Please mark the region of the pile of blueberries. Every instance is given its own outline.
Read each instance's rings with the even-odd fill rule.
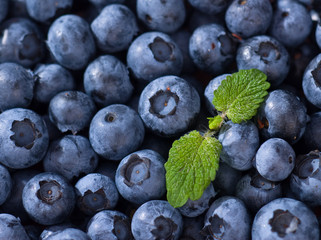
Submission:
[[[0,0],[0,239],[13,240],[175,240],[214,240],[281,239],[316,240],[320,238],[321,202],[321,89],[321,0],[62,0]],[[172,142],[193,128],[206,133],[208,126],[207,118],[217,114],[212,101],[214,91],[227,76],[241,69],[254,69],[263,71],[272,85],[255,118],[237,125],[228,120],[216,135],[223,147],[216,179],[208,186],[201,198],[195,201],[188,200],[182,207],[174,208],[166,201],[165,165]]]

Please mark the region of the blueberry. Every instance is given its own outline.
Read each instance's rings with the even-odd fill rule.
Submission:
[[[131,228],[133,235],[136,240],[141,240],[164,239],[169,239],[178,240],[182,232],[183,224],[182,217],[178,210],[172,207],[167,201],[161,200],[152,200],[143,204],[137,209],[132,218]]]
[[[32,0],[25,0],[26,2],[26,6],[28,13],[30,17],[40,22],[45,23],[49,23],[56,18],[68,12],[71,7],[72,7],[73,1],[74,0],[58,0],[52,1]]]
[[[203,25],[195,29],[190,39],[189,46],[189,52],[192,59],[196,66],[200,69],[206,72],[216,75],[222,74],[225,70],[224,69],[229,66],[232,62],[236,51],[235,44],[233,40],[223,26],[216,24],[209,24],[207,25]]]
[[[186,13],[184,1],[180,0],[179,1],[173,0],[160,0],[156,1],[142,0],[137,0],[136,6],[137,12],[137,16],[149,29],[157,31],[165,32],[167,33],[174,32],[180,28],[185,21]]]
[[[89,129],[89,139],[94,151],[104,158],[111,160],[120,160],[127,155],[137,149],[143,141],[145,133],[145,130],[143,122],[136,111],[125,105],[121,104],[113,104],[99,110],[92,119]]]
[[[46,172],[38,174],[29,180],[25,186],[22,195],[23,205],[30,217],[32,219],[36,222],[43,225],[51,225],[61,223],[69,217],[73,210],[76,202],[74,188],[69,184],[65,178],[60,175],[54,173]]]
[[[321,178],[320,167],[321,155],[318,149],[307,154],[298,155],[296,162],[295,169],[291,175],[290,182],[290,187],[295,196],[299,200],[304,202],[310,206],[319,206],[321,199]]]
[[[276,11],[275,9],[270,28],[270,35],[278,40],[287,47],[296,47],[304,42],[304,41],[309,35],[312,30],[312,20],[310,15],[307,9],[301,4],[295,1],[278,1]]]
[[[34,75],[29,71],[20,65],[19,64],[7,62],[0,64],[0,76],[1,80],[0,87],[0,110],[1,112],[8,109],[12,108],[21,107],[28,107],[33,99],[33,93],[34,89],[35,79]]]
[[[60,232],[68,228],[74,228],[74,225],[68,222],[64,222],[64,223],[57,224],[49,226],[46,227],[41,233],[39,237],[39,240],[46,240],[49,236],[58,232]]]
[[[277,239],[283,240],[287,239],[291,240],[312,239],[319,239],[319,227],[317,219],[313,212],[304,204],[301,202],[293,199],[287,198],[279,198],[272,201],[261,208],[257,213],[254,219],[252,227],[252,239],[255,240],[272,239],[279,240]]]
[[[216,175],[214,182],[213,180],[213,185],[216,190],[224,195],[234,195],[236,187],[237,182],[239,181],[242,176],[242,172],[231,167],[227,164],[223,162],[222,163],[220,160],[218,172],[217,170]]]
[[[208,210],[204,219],[204,227],[202,230],[202,235],[207,236],[208,239],[249,239],[250,237],[251,218],[245,205],[241,200],[235,197],[230,196],[226,196],[218,199],[214,201]]]
[[[100,106],[104,107],[112,104],[119,103],[126,103],[132,95],[134,89],[130,81],[129,74],[127,69],[125,65],[119,60],[115,57],[111,55],[104,55],[99,57],[89,64],[86,69],[84,75],[84,87],[87,94],[92,97],[95,102]]]
[[[69,71],[61,66],[57,64],[39,64],[34,71],[35,76],[36,74],[36,79],[34,93],[34,99],[42,103],[49,103],[52,98],[58,93],[62,91],[73,90],[76,84],[73,77]]]
[[[184,216],[192,218],[199,216],[205,212],[210,206],[213,200],[217,193],[216,193],[212,184],[211,182],[210,184],[204,191],[202,195],[199,199],[193,201],[189,199],[184,205],[178,208],[179,212]]]
[[[59,231],[56,232],[47,237],[42,239],[43,240],[56,240],[69,239],[86,240],[91,240],[89,236],[84,232],[78,229],[74,228],[66,228],[66,229]]]
[[[226,77],[232,75],[230,74],[222,74],[210,80],[206,87],[204,92],[205,100],[206,107],[210,114],[214,115],[213,116],[217,114],[215,107],[212,102],[214,97],[214,92],[220,85],[222,81],[226,79]]]
[[[236,191],[235,196],[244,201],[244,202],[248,209],[252,211],[252,213],[256,213],[260,208],[269,202],[282,196],[282,189],[281,184],[275,183],[265,179],[257,173],[250,173],[252,174],[247,174],[240,179],[236,186]]]
[[[48,172],[54,172],[60,174],[70,181],[77,179],[82,176],[89,173],[93,172],[96,168],[98,164],[98,157],[92,148],[88,139],[85,137],[78,135],[66,135],[61,138],[55,141],[51,142],[49,148],[45,157],[43,161],[44,170]]]
[[[14,62],[19,64],[25,67],[30,67],[34,65],[42,60],[45,54],[45,44],[44,40],[43,35],[38,26],[27,18],[11,18],[1,24],[0,29],[0,62]]]
[[[108,210],[104,210],[99,212],[92,217],[89,222],[87,226],[87,233],[92,240],[106,240],[104,239],[113,240],[133,240],[130,227],[130,221],[128,217],[124,214],[118,211]]]
[[[290,69],[290,58],[289,54],[284,46],[277,40],[269,36],[263,35],[255,36],[244,41],[239,47],[237,51],[236,60],[238,69],[250,69],[255,68],[260,70],[267,75],[267,80],[271,83],[272,87],[278,86],[284,81],[287,76]]]
[[[273,181],[282,181],[288,177],[291,173],[294,168],[295,164],[296,155],[291,145],[284,140],[280,138],[270,138],[262,144],[257,151],[255,157],[253,164],[261,176],[262,176],[268,180]]]
[[[151,81],[159,77],[172,74],[177,75],[181,72],[183,65],[183,56],[181,51],[179,48],[169,35],[159,32],[146,32],[137,37],[131,44],[128,49],[127,56],[127,64],[129,68],[132,72],[135,78],[142,82],[146,84]]]
[[[1,213],[0,216],[0,237],[1,239],[16,240],[30,240],[30,239],[27,234],[19,219],[14,216],[10,214]]]
[[[0,164],[0,205],[2,205],[8,198],[11,192],[13,186],[13,182],[10,174],[7,168],[4,166]]]
[[[220,130],[218,138],[222,145],[222,151],[220,155],[221,161],[226,163],[232,167],[238,170],[249,170],[252,166],[252,160],[255,155],[260,143],[259,132],[257,128],[254,123],[250,121],[244,122],[240,124],[236,124],[229,120]]]
[[[22,195],[23,189],[26,184],[31,178],[40,173],[40,171],[27,168],[28,169],[19,170],[13,173],[12,176],[12,188],[10,194],[7,199],[1,206],[1,211],[7,213],[11,214],[17,217],[23,222],[31,221],[28,215],[23,206],[22,199]]]
[[[308,121],[309,117],[306,113],[306,108],[297,96],[292,93],[285,90],[274,90],[265,97],[265,101],[261,104],[256,117],[257,125],[259,129],[261,136],[265,139],[276,137],[277,138],[281,138],[287,141],[288,143],[293,144],[299,141],[303,135]]]
[[[89,0],[90,4],[91,3],[99,10],[103,9],[105,6],[115,3],[120,3],[120,4],[125,2],[125,0]]]
[[[273,15],[273,10],[271,4],[269,0],[234,0],[227,9],[225,15],[225,20],[227,27],[229,31],[238,35],[243,38],[248,38],[257,35],[264,34],[267,30],[271,23]]]
[[[302,86],[304,94],[308,101],[318,108],[320,109],[321,107],[321,86],[320,88],[321,80],[321,54],[318,54],[317,56],[312,59],[306,68],[304,72],[302,83]]]
[[[96,107],[91,97],[84,93],[80,91],[64,91],[55,95],[51,100],[49,104],[49,117],[51,121],[61,132],[65,132],[69,130],[73,133],[76,133],[89,126],[90,122],[96,111]]]
[[[47,44],[51,53],[54,57],[58,63],[67,68],[74,70],[79,70],[84,68],[95,53],[95,44],[94,39],[90,30],[89,24],[82,18],[76,15],[70,14],[68,15],[64,15],[55,20],[50,27],[48,33],[47,40]]]
[[[138,111],[146,127],[156,134],[161,136],[170,137],[179,135],[189,129],[195,122],[196,118],[200,111],[200,98],[196,90],[183,79],[176,76],[169,75],[158,78],[148,84],[141,93],[139,101]]]
[[[128,201],[137,204],[141,204],[154,199],[160,199],[164,195],[166,190],[165,185],[165,170],[164,165],[165,161],[160,154],[152,150],[145,149],[138,151],[134,152],[122,159],[118,166],[116,173],[115,180],[117,188],[122,197]]]
[[[79,179],[75,185],[76,192],[77,198],[77,205],[79,209],[83,212],[88,215],[93,215],[102,210],[114,209],[118,201],[119,195],[114,181],[110,178],[104,175],[97,173],[91,173]]]
[[[205,0],[201,1],[195,0],[188,0],[189,3],[196,9],[208,15],[215,15],[224,12],[229,5],[231,1],[232,0]]]
[[[136,17],[130,9],[124,5],[118,4],[110,4],[103,9],[100,13],[92,22],[90,26],[97,43],[98,48],[105,52],[112,53],[121,51],[126,50],[129,46],[134,37],[138,32],[138,26],[136,21]]]
[[[0,114],[0,132],[2,133],[0,136],[0,162],[8,167],[16,169],[27,168],[41,161],[45,154],[49,143],[49,140],[47,128],[44,122],[40,116],[32,110],[20,108],[12,108]]]

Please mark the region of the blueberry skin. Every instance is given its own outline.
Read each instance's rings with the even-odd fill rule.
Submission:
[[[11,214],[19,218],[22,222],[26,223],[24,222],[30,221],[30,219],[28,215],[23,206],[22,199],[22,192],[24,187],[29,180],[36,175],[40,173],[40,172],[41,171],[32,169],[26,168],[28,169],[19,170],[13,173],[12,174],[12,187],[10,193],[10,194],[7,199],[2,205],[1,203],[1,212]]]
[[[320,53],[312,59],[306,68],[303,75],[302,86],[304,94],[308,101],[318,108],[321,108],[321,90],[320,86],[321,80],[321,53]]]
[[[70,239],[85,240],[91,240],[91,238],[84,232],[78,229],[74,228],[66,228],[66,229],[59,231],[56,232],[52,234],[46,238],[42,238],[42,240],[66,240]]]
[[[290,179],[290,187],[296,198],[310,206],[319,206],[321,199],[321,182],[320,163],[321,155],[319,151],[320,150],[316,150],[304,155],[299,155],[296,160],[296,165]]]
[[[8,13],[9,7],[9,0],[1,0],[0,3],[1,7],[0,12],[0,22],[3,21],[6,17]]]
[[[219,13],[222,13],[229,5],[231,1],[232,0],[223,0],[225,1],[219,0],[205,0],[201,1],[195,0],[188,0],[188,1],[193,7],[202,12],[209,15],[215,15]]]
[[[64,91],[55,95],[50,101],[48,110],[49,112],[49,117],[51,121],[61,132],[65,132],[69,130],[74,134],[83,129],[89,126],[90,122],[96,111],[96,107],[94,102],[91,97],[84,93],[80,91]]]
[[[129,8],[124,5],[118,4],[110,4],[105,7],[100,13],[92,22],[90,26],[96,41],[98,48],[104,52],[113,53],[125,50],[128,48],[134,37],[138,32],[138,27],[135,15]]]
[[[6,167],[0,164],[0,205],[2,205],[8,198],[11,193],[11,192],[13,185],[12,179],[8,170]]]
[[[142,92],[139,100],[138,111],[146,127],[154,133],[160,136],[169,137],[177,136],[185,131],[193,125],[200,111],[200,98],[196,90],[182,78],[172,75],[164,76],[156,79],[147,85]]]
[[[222,145],[222,150],[220,156],[221,161],[226,163],[232,167],[236,169],[241,171],[248,170],[252,167],[252,160],[255,155],[258,148],[260,144],[259,132],[257,128],[253,122],[249,121],[243,122],[239,124],[236,124],[231,121],[229,121],[224,124],[220,130],[218,138]]]
[[[143,141],[145,133],[145,130],[143,122],[136,111],[125,105],[121,104],[113,104],[99,110],[92,119],[89,129],[89,140],[95,152],[105,159],[118,161],[137,149]]]
[[[214,97],[214,92],[220,85],[222,81],[226,79],[226,77],[232,75],[230,74],[222,74],[212,79],[207,85],[204,92],[205,100],[206,107],[209,112],[212,116],[217,115],[216,109],[212,102]]]
[[[213,184],[214,188],[224,195],[234,195],[236,189],[236,185],[239,180],[240,180],[242,176],[242,172],[231,167],[227,164],[221,161],[220,160],[218,172],[217,170],[216,175],[214,182],[213,180]]]
[[[230,196],[226,196],[218,199],[214,201],[208,210],[204,219],[204,227],[202,230],[202,235],[206,236],[210,239],[229,239],[233,240],[240,239],[250,239],[250,235],[251,219],[247,209],[244,203],[239,199],[235,197]]]
[[[310,121],[307,123],[305,131],[303,137],[306,147],[310,150],[321,149],[321,112],[316,112],[311,115],[310,116]]]
[[[23,108],[29,106],[34,96],[33,91],[35,82],[35,78],[31,71],[26,69],[20,65],[15,63],[11,63],[7,62],[9,63],[4,63],[0,64],[0,76],[1,80],[0,89],[0,111],[2,112],[8,109],[19,107]]]
[[[309,121],[309,117],[306,113],[306,108],[299,98],[290,92],[283,90],[274,90],[268,94],[258,110],[256,118],[257,125],[259,129],[261,136],[265,139],[276,137],[277,138],[281,138],[285,140],[291,144],[298,142],[303,135],[306,127],[307,122]]]
[[[315,34],[315,35],[316,42],[318,46],[321,50],[321,21],[319,21],[316,27]]]
[[[26,6],[28,13],[30,17],[40,22],[45,23],[49,23],[54,19],[68,12],[71,7],[72,7],[73,1],[74,0],[63,0],[53,1],[31,0],[26,0]]]
[[[30,240],[23,226],[20,222],[20,219],[10,214],[2,213],[0,215],[0,237],[1,239],[16,240]]]
[[[126,67],[120,60],[115,57],[111,55],[104,55],[99,57],[89,64],[86,69],[84,75],[84,84],[85,92],[100,106],[104,107],[112,104],[119,103],[126,103],[132,95],[134,88],[130,81],[129,75],[128,71]]]
[[[172,207],[167,201],[161,200],[152,200],[143,204],[137,209],[132,218],[131,227],[132,233],[135,239],[136,240],[142,240],[165,239],[169,239],[178,240],[182,232],[183,224],[182,217],[178,210]]]
[[[87,215],[93,215],[100,211],[105,210],[116,208],[115,207],[119,199],[119,195],[114,181],[110,178],[104,175],[97,173],[90,173],[78,180],[75,186],[77,198],[77,205],[79,209]]]
[[[202,195],[199,199],[193,201],[190,199],[182,206],[178,208],[177,208],[181,214],[183,216],[191,218],[194,218],[201,215],[202,214],[209,208],[213,200],[217,193],[216,193],[212,184],[211,182],[210,184],[204,191]]]
[[[261,208],[257,213],[254,219],[252,227],[252,240],[268,240],[272,239],[279,240],[319,239],[319,225],[316,217],[312,211],[303,203],[299,201],[293,199],[287,198],[279,198],[272,201]]]
[[[94,39],[90,30],[89,24],[82,18],[76,15],[71,14],[67,14],[60,17],[53,22],[50,27],[48,33],[47,40],[47,44],[51,53],[54,57],[58,63],[67,68],[73,70],[78,70],[83,69],[94,55],[96,49]]]
[[[273,11],[272,6],[269,0],[248,0],[242,1],[238,0],[234,0],[229,6],[226,11],[225,16],[225,20],[227,27],[229,31],[238,35],[244,38],[248,38],[257,35],[264,34],[267,30],[271,23],[273,15]]]
[[[235,196],[244,201],[244,202],[247,207],[252,213],[256,213],[260,208],[269,202],[282,196],[282,189],[281,184],[275,183],[265,179],[257,173],[252,174],[247,174],[240,179],[236,186]]]
[[[237,51],[236,58],[237,65],[238,69],[250,69],[255,68],[260,70],[267,75],[267,80],[271,83],[272,87],[278,86],[284,81],[288,74],[290,69],[290,57],[288,52],[284,46],[280,42],[274,38],[266,35],[261,35],[259,36],[255,36],[244,41],[239,47]]]
[[[255,157],[253,164],[261,176],[262,176],[268,180],[273,181],[282,181],[288,177],[291,173],[294,168],[295,164],[296,155],[291,145],[284,140],[280,138],[270,138],[262,144],[257,151]]]
[[[15,108],[4,111],[0,115],[0,133],[1,131],[0,140],[0,162],[8,167],[16,169],[26,168],[36,164],[36,163],[40,162],[46,153],[47,148],[49,144],[49,140],[47,128],[42,118],[32,110],[20,108]]]
[[[61,223],[69,217],[73,210],[76,202],[75,198],[75,194],[73,186],[69,184],[67,180],[59,174],[48,172],[44,172],[35,176],[28,181],[23,190],[22,197],[24,207],[31,219],[40,224],[45,225],[51,225]]]
[[[295,1],[278,1],[277,7],[274,13],[269,31],[271,36],[278,40],[287,47],[294,48],[301,44],[309,35],[312,29],[313,23],[310,14],[305,6]]]
[[[183,67],[183,56],[181,51],[179,48],[169,35],[159,32],[146,32],[137,37],[131,44],[128,49],[127,56],[127,66],[132,72],[135,78],[139,81],[146,84],[155,79],[162,76],[167,75],[179,75]]]
[[[0,62],[14,62],[21,65],[25,67],[31,67],[37,63],[41,61],[45,54],[45,45],[44,38],[38,26],[27,18],[11,18],[1,24],[0,29],[1,36],[0,39]]]
[[[149,29],[162,32],[169,33],[174,32],[180,28],[185,21],[186,13],[184,1],[180,0],[155,1],[145,0],[137,0],[136,5],[136,9],[139,20],[143,22]]]
[[[104,240],[106,239],[111,240],[132,240],[133,238],[131,233],[130,224],[130,219],[124,214],[118,211],[108,210],[104,210],[99,212],[92,217],[88,223],[87,228],[87,233],[92,240]]]
[[[36,79],[34,93],[34,97],[36,101],[43,103],[49,103],[52,98],[58,93],[62,91],[73,90],[76,84],[74,79],[70,72],[66,69],[58,64],[39,64],[34,71],[35,76],[36,74]]]
[[[103,9],[106,6],[112,4],[117,3],[121,4],[125,2],[125,0],[89,0],[90,4],[91,3],[99,10]]]
[[[236,49],[235,44],[224,27],[218,24],[206,24],[208,25],[203,25],[195,29],[190,39],[189,46],[189,52],[192,59],[194,63],[198,68],[211,74],[217,75],[222,74],[229,65],[233,62]]]
[[[160,199],[164,195],[166,191],[165,182],[165,170],[164,165],[165,161],[162,156],[158,153],[152,150],[145,149],[138,151],[134,152],[122,159],[118,166],[116,173],[115,180],[116,185],[119,192],[127,201],[137,204],[142,204],[150,200],[156,199]]]
[[[83,175],[93,172],[96,168],[98,164],[98,157],[92,148],[88,139],[85,137],[78,135],[66,135],[61,138],[53,142],[51,142],[49,148],[45,157],[43,161],[44,170],[48,172],[54,172],[59,174],[65,177],[69,181],[77,179]]]

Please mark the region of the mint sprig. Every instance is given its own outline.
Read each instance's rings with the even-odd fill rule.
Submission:
[[[236,124],[250,119],[255,115],[260,104],[264,101],[264,97],[268,94],[267,90],[270,86],[264,73],[256,69],[242,70],[227,77],[214,92],[213,104],[220,113],[213,118],[209,118],[209,131],[202,135],[195,130],[190,132],[174,142],[169,152],[169,156],[168,160],[165,164],[166,176],[167,200],[174,207],[182,207],[189,199],[196,200],[200,198],[207,187],[215,178],[219,163],[219,158],[222,147],[221,143],[214,137],[227,118]]]

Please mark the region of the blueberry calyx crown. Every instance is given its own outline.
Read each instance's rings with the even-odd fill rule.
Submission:
[[[251,177],[251,179],[250,183],[253,187],[265,190],[270,190],[275,188],[275,183],[268,180],[264,178],[258,174],[255,174],[255,175]]]
[[[140,185],[142,184],[144,180],[148,179],[150,176],[150,171],[149,173],[150,165],[150,161],[148,158],[140,157],[140,156],[136,154],[132,154],[129,158],[126,164],[123,165],[120,170],[120,175],[123,176],[124,180],[123,180],[126,185],[130,187],[134,186],[135,185]]]
[[[15,133],[9,137],[14,142],[17,147],[23,147],[29,150],[30,149],[32,148],[36,139],[42,137],[42,135],[39,130],[35,127],[35,125],[30,119],[26,118],[25,117],[22,121],[14,120],[12,124],[11,131]]]
[[[174,115],[179,101],[179,98],[176,93],[171,92],[170,88],[168,86],[164,92],[164,90],[160,90],[158,91],[149,99],[150,103],[150,107],[149,112],[155,115],[159,118],[163,118],[170,115]]]
[[[87,190],[82,197],[79,198],[80,208],[85,211],[83,212],[88,212],[89,209],[91,212],[95,212],[110,208],[109,203],[109,202],[103,189],[102,188],[93,193],[91,190]]]
[[[43,49],[39,47],[42,43],[41,39],[38,38],[37,34],[33,33],[28,33],[30,34],[25,35],[23,39],[21,41],[22,46],[20,50],[19,48],[19,59],[23,60],[28,59],[35,61],[35,60],[39,58],[43,55],[42,50]]]
[[[40,181],[39,183],[40,187],[38,191],[37,192],[37,197],[45,203],[49,204],[53,204],[57,201],[62,197],[61,185],[56,181],[54,180],[50,180],[52,181]]]
[[[115,215],[113,221],[114,219],[114,225],[113,223],[114,228],[113,228],[112,232],[117,238],[117,239],[121,240],[125,240],[132,239],[131,232],[130,223],[128,219],[124,219],[119,216]]]
[[[279,51],[277,47],[271,42],[261,42],[258,50],[256,53],[260,56],[260,58],[263,62],[267,64],[276,60],[279,60],[281,56]]]
[[[160,37],[156,37],[153,42],[148,45],[152,52],[155,59],[156,60],[160,62],[164,62],[170,60],[174,60],[173,49],[174,51],[174,45],[170,43],[167,42]]]
[[[150,232],[155,236],[155,239],[163,239],[170,240],[174,239],[173,233],[176,231],[178,226],[169,218],[167,218],[162,215],[154,219],[154,225],[157,227]]]
[[[216,214],[213,216],[209,217],[209,220],[210,224],[206,226],[201,230],[201,234],[204,236],[212,236],[216,239],[222,239],[222,238],[224,235],[225,228],[226,222]]]
[[[296,164],[294,171],[294,175],[295,173],[300,179],[304,179],[315,176],[319,171],[320,170],[321,158],[321,153],[317,150],[313,151],[309,153],[304,155],[300,155],[297,157]]]
[[[286,211],[279,209],[278,209],[274,211],[273,216],[269,221],[269,225],[272,227],[271,231],[277,233],[279,237],[284,237],[288,234],[291,233],[295,233],[297,229],[299,224],[301,223],[300,219],[287,210]]]

